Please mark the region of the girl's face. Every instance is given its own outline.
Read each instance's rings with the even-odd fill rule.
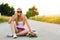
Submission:
[[[20,16],[22,14],[22,10],[21,9],[17,9],[17,15]]]

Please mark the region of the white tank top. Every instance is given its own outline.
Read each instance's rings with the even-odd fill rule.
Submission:
[[[16,27],[20,28],[24,28],[23,21],[18,21],[18,26]],[[16,23],[15,20],[14,23]]]
[[[18,26],[16,27],[20,28],[24,28],[23,23],[24,22],[20,21],[18,22]]]

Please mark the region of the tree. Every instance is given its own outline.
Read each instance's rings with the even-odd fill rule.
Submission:
[[[0,11],[1,15],[8,16],[12,16],[14,13],[14,8],[9,6],[8,3],[4,4],[2,3],[0,6]]]
[[[36,7],[34,5],[31,9],[30,7],[29,9],[26,13],[27,18],[37,15],[39,15],[39,14]]]
[[[13,7],[11,7],[8,14],[6,15],[11,16],[15,13],[13,12],[15,12]]]

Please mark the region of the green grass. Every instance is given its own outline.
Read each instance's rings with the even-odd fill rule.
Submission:
[[[10,17],[4,16],[0,16],[0,23],[7,22],[8,22],[8,21]]]
[[[33,16],[35,17],[31,17],[28,19],[39,21],[51,23],[60,24],[60,16]]]

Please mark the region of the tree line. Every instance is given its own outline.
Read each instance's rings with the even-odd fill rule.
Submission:
[[[3,3],[1,4],[0,5],[0,11],[1,15],[6,16],[12,16],[14,14],[15,10],[13,6],[12,7],[8,5],[10,4],[6,3],[5,4]],[[29,8],[25,15],[27,16],[27,18],[37,15],[39,15],[38,10],[34,5],[33,7]]]

